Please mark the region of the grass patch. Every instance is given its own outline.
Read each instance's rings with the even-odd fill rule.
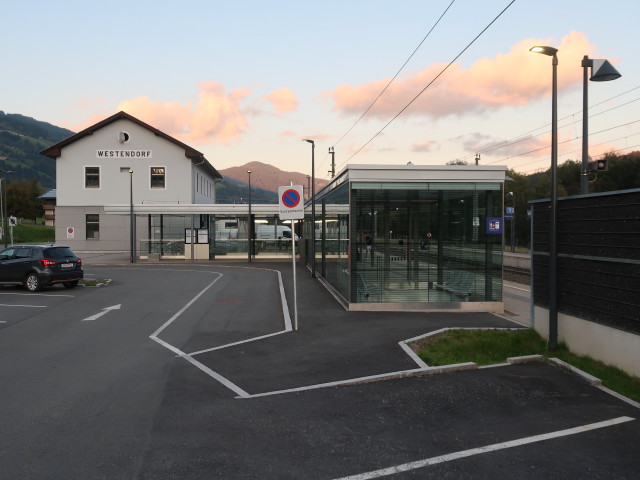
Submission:
[[[537,354],[548,357],[556,357],[602,380],[604,386],[640,403],[640,378],[632,376],[615,367],[606,365],[589,357],[574,355],[562,343],[557,350],[549,351],[545,341],[534,329],[520,329],[518,330],[449,330],[441,334],[425,338],[413,345],[414,349],[425,363],[431,366],[447,365],[468,362],[474,362],[480,365],[488,365],[505,362],[506,358]]]
[[[13,227],[13,237],[15,243],[40,243],[55,242],[55,227],[40,225],[28,225],[20,224]]]

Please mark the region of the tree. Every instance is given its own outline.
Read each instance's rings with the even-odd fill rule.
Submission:
[[[512,170],[507,170],[507,177],[511,179],[505,183],[504,191],[505,197],[504,201],[505,207],[515,206],[515,227],[516,245],[528,246],[530,242],[530,224],[527,212],[529,208],[528,201],[535,199],[534,192],[530,185],[529,177]],[[507,238],[511,238],[509,230]],[[509,229],[512,227],[509,221]],[[514,195],[509,195],[511,191]]]
[[[611,153],[605,155],[604,159],[608,164],[608,170],[605,172],[591,173],[590,178],[590,192],[595,193],[640,188],[640,152],[637,151],[621,156]]]
[[[573,160],[566,160],[563,164],[559,165],[557,170],[558,182],[558,197],[578,195],[581,194],[581,177],[582,165],[581,161]]]
[[[469,163],[465,161],[460,159],[456,159],[456,160],[449,161],[445,164],[448,165],[469,165]]]
[[[15,216],[19,218],[33,219],[35,221],[38,217],[42,216],[42,200],[37,197],[44,192],[36,180],[18,180],[7,182],[7,213],[11,216]]]

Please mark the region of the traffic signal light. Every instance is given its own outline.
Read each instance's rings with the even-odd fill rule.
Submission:
[[[590,166],[589,170],[595,172],[604,172],[608,170],[608,160],[604,159],[600,159],[590,163]]]

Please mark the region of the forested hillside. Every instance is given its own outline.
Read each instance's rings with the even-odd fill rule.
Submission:
[[[45,188],[55,188],[55,162],[51,159],[39,155],[40,151],[75,133],[68,130],[18,114],[6,114],[0,110],[0,157],[8,157],[0,162],[0,168],[13,171],[11,175],[11,180],[35,180]]]

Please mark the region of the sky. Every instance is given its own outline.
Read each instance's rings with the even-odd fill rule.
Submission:
[[[479,152],[481,165],[504,165],[523,174],[546,170],[550,166],[552,58],[528,51],[534,45],[558,47],[558,122],[559,162],[582,159],[583,57],[609,60],[623,76],[611,82],[589,82],[589,153],[593,159],[612,151],[622,153],[640,149],[640,58],[637,37],[640,2],[629,0],[538,0],[503,0],[291,1],[139,0],[91,2],[78,0],[2,2],[2,72],[0,76],[0,109],[78,131],[122,110],[180,140],[203,153],[218,170],[259,160],[284,170],[311,174],[311,138],[315,143],[315,176],[328,179],[331,166],[330,146],[334,148],[337,173],[348,164],[439,165],[460,160],[473,164]]]

